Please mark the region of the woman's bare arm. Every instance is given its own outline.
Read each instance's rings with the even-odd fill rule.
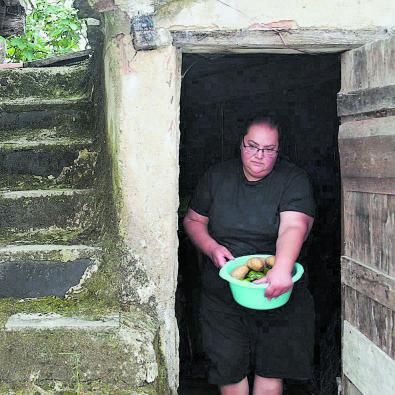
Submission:
[[[307,237],[311,229],[314,219],[303,213],[290,211],[280,212],[280,223],[279,232],[276,244],[276,259],[274,268],[270,270],[265,278],[255,283],[266,282],[270,283],[264,294],[269,298],[276,297],[289,290],[292,286],[292,277],[291,275],[294,264],[299,254],[303,244]]]
[[[210,258],[217,267],[221,267],[230,259],[234,259],[234,258],[230,251],[225,247],[216,242],[209,234],[208,229],[209,218],[201,215],[189,208],[183,222],[184,228],[192,241],[202,252]]]

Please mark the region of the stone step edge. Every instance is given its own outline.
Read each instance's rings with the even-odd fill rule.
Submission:
[[[116,314],[102,317],[100,320],[89,320],[77,317],[65,317],[56,313],[17,313],[10,316],[6,322],[4,328],[5,331],[37,330],[62,330],[66,329],[77,330],[116,330],[120,328],[120,315]]]
[[[86,139],[80,138],[60,138],[36,140],[19,139],[15,138],[14,140],[1,141],[1,136],[0,138],[0,150],[30,149],[41,147],[59,147],[63,148],[72,147],[84,147],[93,145],[93,139],[85,138]]]
[[[0,264],[3,262],[7,262],[28,258],[32,260],[42,261],[49,260],[67,262],[89,257],[89,258],[94,260],[99,259],[102,252],[102,248],[98,246],[90,246],[82,244],[69,245],[55,244],[26,244],[22,245],[12,245],[0,246]]]
[[[71,188],[67,189],[57,189],[35,190],[9,191],[0,191],[0,199],[11,199],[15,200],[23,198],[38,198],[43,197],[62,196],[66,196],[85,195],[89,194],[94,193],[94,189],[90,188],[84,189],[74,189]]]
[[[24,230],[14,228],[8,229],[4,229],[0,228],[0,245],[3,247],[11,244],[21,246],[35,244],[41,244],[45,245],[58,244],[71,245],[76,244],[75,239],[84,243],[87,242],[91,244],[92,242],[91,238],[84,233],[84,230],[79,227],[61,227],[52,225],[54,226],[32,228]],[[93,243],[96,243],[96,238]]]
[[[86,69],[88,73],[91,66],[92,62],[91,58],[82,59],[77,62],[73,64],[53,65],[52,61],[58,60],[58,58],[60,62],[61,57],[69,57],[70,53],[65,55],[55,56],[51,58],[41,59],[33,61],[29,61],[24,63],[24,67],[20,68],[9,68],[1,69],[1,73],[5,74],[32,74],[36,76],[43,73],[48,74],[61,74],[73,72],[78,72]],[[93,51],[90,49],[86,50],[78,51],[72,53],[72,55],[76,54],[81,53],[81,56],[89,55]]]
[[[27,111],[32,109],[46,107],[55,108],[72,107],[77,106],[75,107],[85,106],[92,103],[90,95],[86,94],[87,95],[68,97],[60,99],[45,99],[38,97],[26,97],[19,99],[0,100],[0,110],[7,111],[13,111],[14,109],[18,109],[23,108],[23,111]]]

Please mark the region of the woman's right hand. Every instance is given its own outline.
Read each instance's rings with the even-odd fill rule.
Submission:
[[[228,260],[230,260],[234,259],[233,255],[231,253],[227,248],[222,245],[216,243],[216,246],[213,246],[212,250],[211,248],[208,255],[209,257],[216,267],[221,268],[226,264]]]

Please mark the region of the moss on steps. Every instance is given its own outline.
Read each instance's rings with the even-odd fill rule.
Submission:
[[[28,230],[53,226],[60,227],[83,228],[89,226],[95,211],[95,197],[92,190],[83,190],[67,189],[57,190],[41,190],[0,192],[0,221],[3,229]]]
[[[52,227],[21,230],[13,228],[3,229],[5,228],[0,228],[0,245],[8,245],[12,244],[16,245],[31,244],[68,244],[93,243],[97,242],[97,235],[95,229],[84,229],[77,227],[72,228],[51,226]]]
[[[74,109],[85,109],[90,103],[90,97],[87,93],[83,95],[78,95],[55,99],[44,99],[33,96],[29,96],[22,98],[12,99],[8,98],[4,99],[0,98],[0,110],[3,112],[13,113],[12,112],[49,110]]]
[[[90,85],[89,61],[85,61],[78,65],[65,67],[48,67],[36,68],[6,69],[0,70],[0,97],[11,99],[25,98],[31,96],[32,91],[37,98],[50,99],[76,96],[89,91]]]

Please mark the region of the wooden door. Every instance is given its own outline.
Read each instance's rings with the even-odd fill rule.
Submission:
[[[395,265],[394,261],[395,173],[395,37],[376,41],[342,55],[342,86],[338,96],[338,113],[341,118],[339,137],[343,200],[343,248],[341,260],[342,282],[342,344],[343,394],[384,395],[395,395],[395,328]]]

